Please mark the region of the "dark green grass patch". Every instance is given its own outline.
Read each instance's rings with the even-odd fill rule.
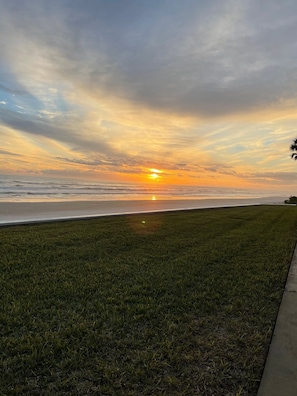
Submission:
[[[297,209],[285,206],[258,206],[249,207],[110,217],[84,221],[75,221],[0,228],[1,296],[0,324],[1,328],[1,377],[0,394],[11,395],[228,395],[256,395],[297,235]]]

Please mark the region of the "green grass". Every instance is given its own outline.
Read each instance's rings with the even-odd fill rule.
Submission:
[[[297,235],[297,208],[285,206],[258,206],[249,207],[111,217],[89,220],[0,228],[1,296],[0,328],[1,334],[1,374],[0,395],[172,395],[256,395]]]

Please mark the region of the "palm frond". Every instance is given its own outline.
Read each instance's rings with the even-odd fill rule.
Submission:
[[[297,160],[297,139],[295,139],[291,145],[290,148],[290,150],[294,152],[291,156],[291,158],[294,158],[292,159]]]

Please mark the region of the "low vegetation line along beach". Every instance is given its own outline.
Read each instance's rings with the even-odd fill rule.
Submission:
[[[290,206],[255,206],[150,214],[117,216],[86,220],[8,227],[0,228],[1,296],[1,376],[0,393],[7,395],[90,395],[256,395],[297,237],[297,209]]]

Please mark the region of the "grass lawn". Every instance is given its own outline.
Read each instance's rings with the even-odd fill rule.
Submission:
[[[1,374],[0,395],[185,395],[256,395],[297,236],[297,211],[295,207],[283,206],[256,206],[114,217],[1,228],[0,232],[1,302],[0,320],[1,342]]]

